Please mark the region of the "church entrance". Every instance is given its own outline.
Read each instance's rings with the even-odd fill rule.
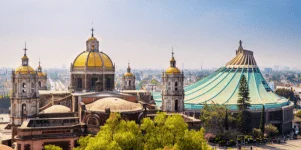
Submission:
[[[178,111],[178,100],[175,100],[175,111]]]

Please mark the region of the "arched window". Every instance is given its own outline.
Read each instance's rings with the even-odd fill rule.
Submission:
[[[26,83],[23,83],[22,86],[24,88],[26,88]]]
[[[97,77],[93,77],[92,79],[91,77],[91,88],[94,89],[95,89],[96,83],[96,81],[99,79]]]
[[[178,100],[175,100],[175,111],[178,111]]]
[[[77,81],[77,88],[82,88],[82,78],[78,78]]]
[[[106,80],[106,85],[107,89],[110,89],[111,87],[111,80],[112,79],[108,78]]]
[[[27,115],[26,106],[26,104],[22,104],[22,115]]]
[[[129,80],[129,86],[131,86],[131,80]]]
[[[175,82],[175,86],[178,86],[178,82]]]

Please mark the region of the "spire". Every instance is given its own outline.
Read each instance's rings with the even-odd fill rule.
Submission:
[[[241,39],[239,42],[238,53],[242,52],[243,50],[242,43]]]
[[[24,56],[26,56],[26,50],[27,52],[26,43],[25,41],[25,48],[23,49],[24,51]]]
[[[92,21],[92,30],[91,28],[92,33],[92,37],[94,37],[94,33],[92,32],[94,32],[93,23]]]
[[[172,54],[171,52],[172,56],[172,57],[170,61],[170,67],[176,67],[176,62],[174,57],[173,46],[172,49]]]
[[[28,61],[29,61],[27,56],[26,55],[27,48],[26,47],[26,41],[25,43],[25,48],[23,49],[24,51],[24,56],[21,58],[22,62],[22,66],[28,66]]]
[[[131,72],[130,63],[131,62],[128,62],[128,66],[127,71],[129,74]]]
[[[42,68],[40,64],[41,64],[40,59],[39,57],[39,61],[38,72],[42,72]]]

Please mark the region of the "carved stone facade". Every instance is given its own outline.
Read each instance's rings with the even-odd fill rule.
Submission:
[[[162,92],[162,108],[160,108],[164,111],[171,112],[180,112],[184,111],[184,74],[180,72],[180,71],[176,66],[176,62],[172,52],[172,58],[170,61],[170,66],[164,73],[163,71],[162,78],[163,85]]]
[[[28,65],[29,59],[26,54],[26,47],[25,49],[25,53],[23,57],[22,58],[22,66],[21,66],[14,71],[12,71],[12,84],[11,107],[11,115],[10,113],[11,120],[11,124],[17,125],[21,125],[23,121],[30,117],[34,117],[39,114],[38,113],[39,100],[38,85],[38,79],[37,72]]]
[[[37,116],[39,113],[39,103],[38,80],[38,75],[36,71],[30,66],[29,65],[29,59],[26,54],[26,46],[24,50],[25,51],[24,55],[21,60],[22,60],[22,65],[12,72],[11,80],[12,82],[11,106],[10,109],[10,125],[12,129],[12,138],[14,142],[14,138],[16,134],[17,136],[17,128],[22,125],[23,122],[29,118],[33,118]]]

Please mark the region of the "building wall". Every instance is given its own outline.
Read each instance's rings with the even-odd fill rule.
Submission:
[[[179,111],[183,111],[184,109],[184,75],[182,74],[169,74],[163,73],[162,82],[163,80],[162,97],[162,110],[165,111],[172,112]]]
[[[112,91],[114,88],[114,74],[105,74],[107,75],[99,74],[72,74],[71,77],[71,87],[76,91],[84,91],[82,90],[89,91],[96,91],[96,83],[95,83],[98,79],[100,86],[100,91]],[[81,79],[82,83],[80,84],[78,79]],[[81,85],[81,87],[77,86],[80,85]],[[95,85],[92,85],[93,84]]]

